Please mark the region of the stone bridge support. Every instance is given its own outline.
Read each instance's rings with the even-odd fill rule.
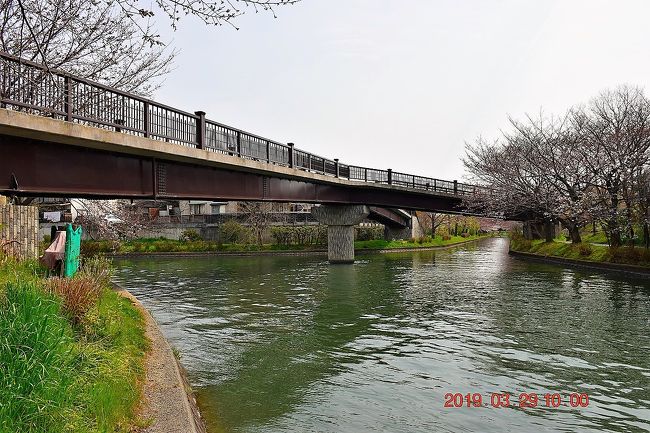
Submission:
[[[354,226],[362,222],[369,215],[369,210],[367,206],[363,205],[323,205],[312,208],[312,214],[318,222],[328,225],[328,259],[330,263],[354,263]]]
[[[402,240],[417,239],[426,235],[425,226],[424,228],[419,219],[415,213],[413,213],[410,218],[409,224],[404,227],[385,225],[384,234],[384,239],[389,241],[394,240]]]

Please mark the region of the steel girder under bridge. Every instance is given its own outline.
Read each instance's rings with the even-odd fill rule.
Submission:
[[[425,194],[393,187],[370,185],[324,179],[317,175],[309,176],[294,169],[297,173],[287,173],[270,167],[266,170],[254,169],[249,166],[223,165],[197,159],[192,161],[177,155],[152,152],[148,155],[104,150],[92,147],[87,142],[79,141],[73,145],[43,138],[25,137],[7,134],[7,125],[0,125],[0,193],[5,195],[28,196],[67,196],[93,198],[125,198],[239,200],[320,203],[329,204],[367,204],[375,206],[448,212],[460,212],[460,197]],[[0,119],[7,113],[0,109]],[[83,125],[78,128],[91,129]]]

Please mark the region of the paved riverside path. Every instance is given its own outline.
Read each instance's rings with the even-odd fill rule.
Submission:
[[[170,345],[163,335],[160,329],[151,315],[133,295],[124,289],[118,292],[133,302],[143,315],[146,326],[146,336],[150,342],[150,349],[146,356],[145,363],[146,378],[143,387],[143,401],[140,411],[140,418],[145,421],[150,421],[149,425],[138,432],[143,433],[206,433],[189,387],[186,383]]]

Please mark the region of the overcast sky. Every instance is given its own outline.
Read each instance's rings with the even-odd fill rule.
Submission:
[[[161,17],[157,25],[180,51],[175,67],[154,99],[189,111],[204,110],[210,118],[281,142],[295,142],[299,148],[347,163],[448,179],[463,179],[464,144],[478,136],[495,137],[506,124],[508,114],[518,117],[527,112],[562,112],[575,103],[585,102],[604,88],[626,83],[647,87],[650,76],[650,1],[542,0],[305,0],[298,4],[277,9],[278,20],[265,13],[249,13],[235,21],[241,29],[205,27],[193,19],[183,19],[175,33]]]

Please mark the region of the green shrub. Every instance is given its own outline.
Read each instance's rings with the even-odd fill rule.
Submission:
[[[383,227],[376,227],[357,227],[355,235],[356,235],[356,240],[361,241],[366,241],[382,239],[384,234]]]
[[[117,242],[106,240],[99,241],[93,240],[89,240],[87,241],[82,241],[80,251],[81,255],[85,257],[91,257],[99,254],[106,253],[110,253],[119,250],[120,244]]]
[[[192,229],[187,229],[185,230],[184,230],[179,238],[180,241],[187,242],[199,241],[203,239],[201,237],[200,235],[196,230]]]
[[[650,265],[650,249],[643,248],[640,254],[640,260],[643,264]]]
[[[445,225],[439,225],[441,226],[437,227],[435,235],[440,236],[443,240],[447,240],[451,239],[451,236],[449,231],[449,227]]]
[[[308,245],[319,245],[326,244],[327,240],[327,227],[322,225],[306,225],[302,226],[275,226],[271,227],[271,235],[275,244],[284,246],[293,245],[307,246]]]
[[[578,250],[580,255],[583,256],[589,256],[592,254],[593,250],[591,244],[587,243],[580,243],[578,246]]]
[[[632,247],[621,247],[617,248],[610,248],[608,256],[609,261],[616,263],[638,264],[641,260],[642,256],[640,249]]]
[[[317,226],[317,233],[316,244],[319,245],[326,245],[328,241],[328,231],[327,226],[322,225],[318,225],[320,226]],[[382,232],[382,237],[383,235],[383,230]]]
[[[250,229],[235,221],[231,219],[225,222],[221,225],[219,230],[220,240],[223,243],[245,244],[250,242],[252,235]]]
[[[270,232],[271,230],[271,237],[273,238],[273,242],[277,245],[290,245],[292,241],[291,227],[285,226],[272,226]]]
[[[533,245],[531,240],[525,238],[520,230],[513,230],[510,234],[510,249],[517,251],[530,251]]]

